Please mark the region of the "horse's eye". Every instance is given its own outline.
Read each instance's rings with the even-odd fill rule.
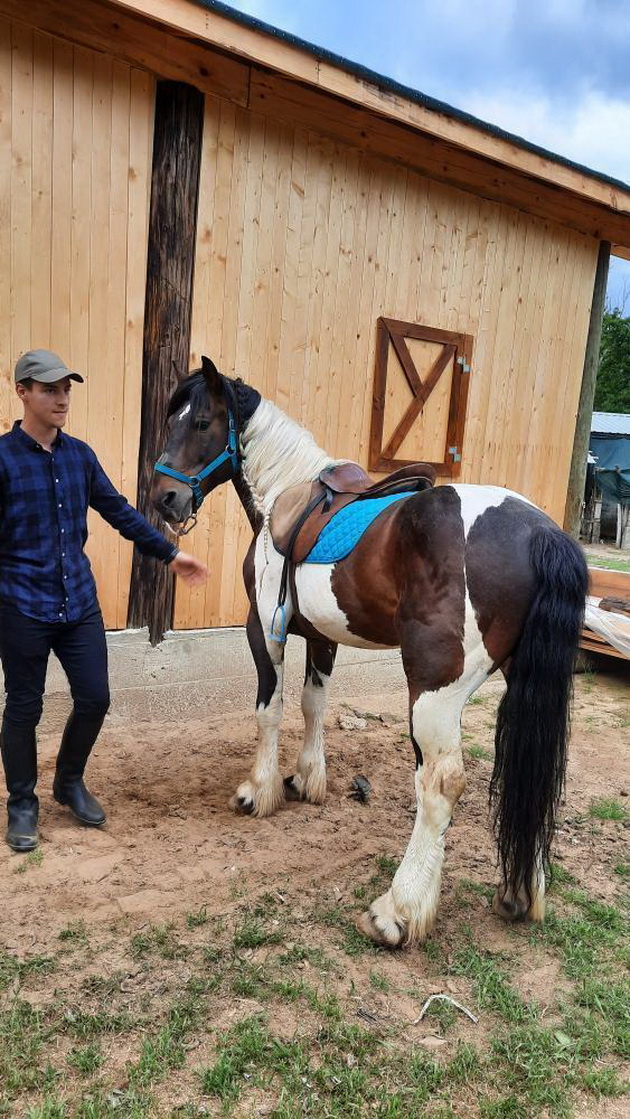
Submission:
[[[208,430],[210,424],[208,420],[199,420],[195,422],[195,426],[196,430],[200,432],[204,432]]]

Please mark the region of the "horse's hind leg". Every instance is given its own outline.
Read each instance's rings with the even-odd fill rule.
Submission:
[[[297,761],[297,770],[294,775],[285,779],[285,791],[288,799],[300,799],[319,804],[324,802],[326,794],[326,765],[324,747],[324,719],[337,646],[333,643],[307,640],[307,645],[305,677],[301,703],[305,726],[304,742]]]
[[[469,692],[458,682],[433,692],[424,692],[413,704],[411,715],[411,730],[416,759],[415,785],[417,806],[416,818],[411,838],[402,861],[396,872],[390,889],[374,902],[362,922],[362,929],[377,942],[393,947],[421,940],[432,930],[438,906],[444,850],[444,835],[450,823],[454,807],[464,790],[466,783],[462,756],[460,722],[462,709]]]
[[[230,804],[237,810],[261,817],[271,815],[284,800],[284,788],[278,764],[278,736],[282,715],[282,701],[284,658],[284,644],[266,639],[257,610],[251,606],[247,623],[247,636],[258,673],[258,689],[256,705],[258,726],[258,744],[253,766],[248,779],[239,786]]]
[[[393,947],[421,940],[432,930],[438,906],[444,850],[444,835],[449,825],[455,804],[463,792],[466,784],[460,743],[461,739],[460,722],[462,709],[467,696],[459,683],[422,694],[413,704],[411,716],[411,730],[416,759],[415,785],[417,806],[416,818],[411,838],[402,861],[395,874],[390,890],[375,901],[363,920],[362,927],[375,941]]]

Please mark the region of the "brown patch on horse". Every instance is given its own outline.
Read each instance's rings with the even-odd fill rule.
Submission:
[[[518,640],[535,591],[534,577],[529,558],[528,542],[533,529],[543,523],[554,524],[539,510],[507,495],[501,505],[487,508],[477,519],[469,530],[465,548],[466,578],[468,591],[485,646],[496,667],[503,664],[512,652]]]
[[[423,691],[436,690],[458,679],[464,668],[463,638],[465,612],[464,537],[460,500],[455,490],[446,486],[425,491],[389,507],[372,523],[350,555],[335,566],[332,577],[332,589],[353,633],[376,644],[400,646],[410,686],[412,704]]]

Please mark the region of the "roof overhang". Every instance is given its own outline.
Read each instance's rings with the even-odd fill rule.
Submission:
[[[28,0],[0,0],[0,12],[84,45],[92,45],[143,66],[164,77],[182,79],[243,106],[301,124],[402,163],[449,184],[570,227],[594,238],[612,242],[614,254],[630,258],[630,187],[576,165],[441,104],[283,34],[210,0]]]

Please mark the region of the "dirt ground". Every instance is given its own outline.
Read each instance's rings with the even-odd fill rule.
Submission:
[[[56,741],[44,732],[40,740],[41,862],[18,874],[23,857],[0,851],[0,947],[11,954],[45,953],[72,922],[83,919],[94,929],[126,916],[130,928],[173,920],[203,906],[212,914],[227,913],[248,891],[254,896],[285,887],[331,898],[378,853],[400,858],[413,824],[413,756],[406,730],[406,694],[402,691],[358,698],[334,696],[327,716],[328,796],[325,806],[289,803],[272,818],[260,820],[234,815],[227,801],[250,768],[256,725],[252,713],[196,715],[184,721],[108,722],[90,764],[89,783],[108,811],[108,823],[101,831],[81,828],[53,801],[51,791]],[[566,794],[556,848],[567,869],[603,899],[611,881],[610,865],[627,856],[628,831],[599,821],[577,827],[595,797],[624,799],[630,793],[630,663],[609,661],[603,671],[576,676],[575,716]],[[493,848],[487,824],[487,788],[490,775],[494,717],[503,682],[493,678],[481,690],[465,710],[464,739],[468,784],[448,835],[438,936],[448,917],[455,883],[462,878],[491,884],[494,872]],[[293,704],[286,710],[282,734],[281,764],[284,774],[292,772],[301,732],[300,710]],[[368,805],[348,797],[354,775],[365,774],[373,789]],[[369,716],[365,730],[342,730],[338,716],[351,708]],[[501,924],[488,913],[486,935],[500,944],[504,934]]]

